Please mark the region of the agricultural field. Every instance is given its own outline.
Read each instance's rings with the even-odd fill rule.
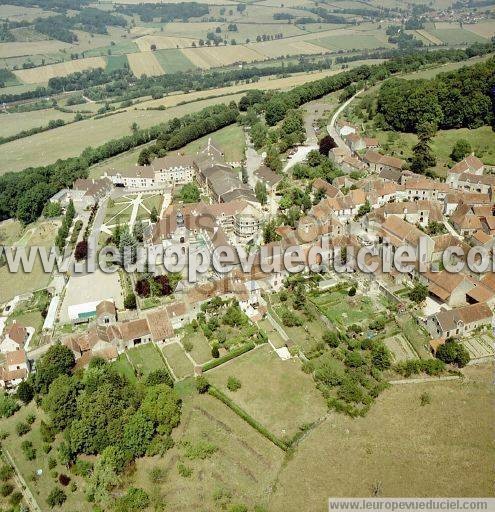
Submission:
[[[165,364],[158,348],[152,343],[147,343],[147,344],[130,349],[126,353],[137,375],[141,375],[145,377],[153,371],[166,368]]]
[[[47,41],[25,42],[18,42],[0,43],[0,59],[7,59],[13,57],[23,57],[36,55],[51,54],[58,52],[61,50],[69,50],[70,44],[54,40],[45,40]]]
[[[355,35],[335,36],[329,36],[313,41],[315,43],[331,50],[353,50],[370,49],[382,47],[390,47],[391,44],[380,40],[374,35],[365,35],[353,34]]]
[[[463,28],[472,32],[482,37],[487,38],[492,38],[495,34],[495,21],[485,21],[475,24],[466,24]]]
[[[132,53],[127,56],[130,68],[133,73],[136,77],[140,77],[144,75],[149,76],[156,76],[163,75],[164,72],[153,52],[149,51],[149,52]]]
[[[469,44],[479,42],[486,42],[487,40],[484,36],[479,35],[472,31],[459,28],[443,28],[439,29],[428,29],[427,32],[433,36],[439,39],[445,43],[450,45],[454,45]]]
[[[22,82],[31,84],[47,82],[51,77],[64,76],[68,74],[93,68],[106,68],[106,60],[101,57],[90,57],[85,59],[73,60],[51,65],[28,69],[19,70],[13,71]]]
[[[385,345],[393,355],[394,362],[398,363],[400,362],[417,358],[417,355],[407,340],[403,335],[399,334],[385,340],[384,343]]]
[[[492,433],[492,426],[495,419],[494,409],[486,406],[494,400],[492,381],[493,365],[464,368],[465,379],[457,381],[433,382],[415,385],[394,386],[383,392],[364,418],[354,419],[338,414],[332,414],[309,434],[286,466],[281,470],[274,493],[268,504],[269,510],[275,512],[286,510],[323,510],[329,496],[369,496],[377,487],[381,496],[493,496],[493,485],[495,448]],[[420,396],[426,392],[431,399],[431,404],[421,407]],[[452,410],[456,410],[456,429],[449,428]]]
[[[282,361],[269,346],[265,345],[237,358],[229,364],[218,367],[208,372],[208,381],[225,393],[236,403],[277,437],[282,438],[289,438],[296,434],[300,427],[313,422],[317,420],[326,413],[327,409],[325,402],[310,376],[302,372],[300,362],[296,360]],[[235,376],[241,383],[242,387],[234,392],[228,390],[226,384],[229,376]]]
[[[51,108],[49,109],[35,110],[30,112],[10,113],[0,113],[0,137],[6,137],[14,135],[22,131],[31,129],[37,127],[46,127],[51,120],[56,120],[61,119],[66,122],[74,120],[74,114],[63,112]]]
[[[184,54],[180,49],[171,49],[157,50],[154,54],[155,57],[165,74],[174,73],[196,69],[196,67]]]
[[[487,330],[487,331],[476,334],[470,335],[462,339],[462,343],[468,351],[472,362],[475,363],[492,360],[494,353],[494,337],[492,333]]]
[[[172,370],[174,374],[178,379],[182,379],[193,374],[193,364],[187,357],[182,347],[179,343],[171,343],[164,346],[162,350],[164,356],[169,366]]]

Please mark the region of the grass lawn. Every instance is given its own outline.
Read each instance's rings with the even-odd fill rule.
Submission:
[[[327,410],[325,402],[310,376],[302,372],[298,360],[283,361],[272,351],[270,347],[265,345],[261,348],[252,351],[236,359],[231,363],[216,368],[208,373],[208,380],[224,392],[255,419],[267,428],[277,437],[293,436],[301,426],[313,422],[325,414]],[[242,387],[235,392],[229,391],[226,387],[228,376],[234,376],[240,380]]]
[[[71,492],[68,486],[64,490],[67,496],[63,510],[78,510],[82,512],[90,511],[94,508],[87,502],[84,496],[84,483],[82,479],[69,472],[66,467],[59,464],[52,470],[48,469],[48,460],[52,458],[57,459],[57,448],[61,440],[60,435],[52,445],[52,451],[48,455],[43,452],[43,444],[39,430],[41,419],[48,421],[41,410],[36,408],[34,402],[22,409],[9,419],[0,419],[0,431],[9,433],[8,438],[2,443],[4,447],[13,458],[15,463],[32,493],[43,511],[50,510],[45,501],[48,495],[54,487],[58,486],[58,480],[52,477],[52,471],[70,476],[71,480],[76,482],[78,488],[77,492]],[[20,438],[16,433],[15,428],[18,423],[25,420],[29,414],[35,414],[37,418],[30,432]],[[36,459],[28,462],[21,448],[21,444],[26,440],[32,442],[36,452]],[[33,480],[32,475],[37,469],[41,469],[43,473],[39,478]]]
[[[157,211],[159,215],[163,201],[163,196],[159,194],[155,195],[143,196],[142,205],[139,207],[136,219],[139,220],[148,220],[150,217],[150,213],[154,206]]]
[[[231,505],[240,504],[247,505],[251,511],[255,505],[266,505],[267,491],[272,486],[285,454],[222,403],[209,395],[200,395],[185,381],[187,385],[186,394],[181,396],[183,402],[180,426],[172,432],[176,445],[166,453],[163,458],[156,457],[139,459],[136,463],[136,470],[128,480],[123,483],[124,490],[130,486],[144,488],[151,497],[158,498],[160,503],[167,502],[167,510],[180,511],[205,510],[212,511],[229,509]],[[204,459],[189,459],[184,456],[184,450],[180,443],[185,440],[195,444],[201,440],[209,443],[218,449],[216,453]],[[160,483],[151,482],[148,471],[157,467],[162,469],[166,475]],[[192,470],[192,474],[188,477],[180,476],[177,466],[180,462]]]
[[[332,414],[300,444],[294,456],[280,472],[276,488],[267,507],[271,512],[290,510],[324,511],[329,496],[370,496],[378,486],[380,497],[411,496],[494,496],[493,488],[495,449],[493,437],[495,410],[486,405],[493,402],[494,395],[492,382],[493,365],[477,366],[462,370],[466,377],[463,381],[448,381],[413,385],[393,386],[380,395],[376,403],[364,418],[352,419],[343,415]],[[431,396],[431,404],[421,407],[420,396],[426,392]],[[456,411],[456,426],[452,429],[452,411]]]
[[[10,326],[14,320],[20,324],[26,327],[31,327],[35,328],[35,332],[32,339],[30,343],[30,348],[35,348],[38,344],[44,321],[40,311],[34,311],[22,312],[18,314],[16,310],[8,317],[7,325]]]
[[[186,71],[195,69],[196,67],[182,52],[180,49],[162,49],[154,52],[153,54],[163,69],[166,74]]]
[[[112,364],[118,373],[126,377],[129,381],[133,382],[137,381],[135,372],[131,364],[125,354],[120,354],[116,360]]]
[[[201,150],[205,148],[208,143],[208,139],[211,138],[213,143],[224,152],[226,161],[231,162],[241,161],[244,157],[245,139],[244,133],[242,128],[236,124],[234,124],[219,130],[210,135],[201,138],[187,145],[183,148],[180,151],[187,155],[195,155]]]
[[[148,343],[128,350],[127,354],[138,375],[141,374],[146,377],[152,371],[165,368],[165,365],[160,353],[153,343]]]
[[[259,328],[265,331],[268,337],[271,342],[276,348],[280,348],[285,346],[285,342],[279,333],[274,328],[271,323],[267,320],[263,320],[258,323]]]
[[[184,351],[181,346],[177,343],[171,343],[163,347],[162,351],[168,363],[172,369],[176,377],[180,379],[193,374],[193,366],[191,362],[187,357]]]
[[[190,354],[193,359],[199,364],[203,364],[212,359],[211,350],[210,344],[207,339],[202,332],[198,331],[198,332],[191,334],[186,335],[183,341],[189,340],[193,344],[193,348]]]
[[[47,127],[50,120],[63,120],[67,122],[74,120],[74,114],[59,111],[52,108],[47,109],[37,110],[28,112],[12,113],[4,113],[0,114],[0,137],[8,137],[19,133],[22,131],[40,127]]]
[[[428,347],[429,343],[429,337],[424,329],[420,327],[414,318],[408,314],[396,318],[397,323],[401,329],[402,333],[412,346],[418,355],[422,358],[427,358],[431,357]]]

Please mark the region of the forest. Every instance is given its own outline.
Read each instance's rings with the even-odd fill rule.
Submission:
[[[179,3],[163,3],[157,4],[149,3],[145,3],[126,5],[121,5],[117,6],[117,11],[123,14],[131,16],[135,14],[139,15],[142,22],[151,22],[158,18],[162,22],[167,22],[175,20],[187,21],[189,18],[205,16],[209,13],[209,9],[207,5],[194,2],[183,2]]]
[[[391,129],[403,132],[417,132],[419,128],[427,122],[438,129],[477,128],[483,125],[493,124],[494,120],[495,94],[495,58],[491,58],[486,62],[447,73],[443,73],[430,80],[405,80],[395,78],[384,83],[379,90],[377,109],[382,116],[387,126]]]
[[[0,0],[0,5],[15,5],[25,7],[39,7],[44,10],[65,12],[67,10],[80,10],[84,6],[90,4],[92,0]]]

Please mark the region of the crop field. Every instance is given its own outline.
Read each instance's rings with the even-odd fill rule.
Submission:
[[[63,49],[69,49],[70,45],[61,41],[51,40],[46,41],[26,42],[8,42],[0,44],[0,58],[7,58],[25,56],[31,56],[37,54],[43,54],[56,53]]]
[[[29,69],[19,70],[14,71],[17,77],[22,81],[26,83],[41,83],[46,82],[51,78],[59,76],[63,76],[80,71],[93,68],[106,68],[106,62],[104,58],[100,57],[91,57],[86,59],[73,60],[56,64]]]
[[[158,50],[153,53],[165,74],[191,70],[197,68],[184,54],[180,49],[170,49]]]
[[[482,37],[489,38],[493,37],[495,34],[495,21],[485,21],[475,24],[470,24],[464,25],[464,29],[468,30]]]
[[[281,470],[274,493],[268,504],[269,511],[299,510],[324,511],[329,496],[370,496],[377,487],[381,497],[414,496],[493,496],[493,488],[495,447],[493,437],[494,408],[486,405],[493,402],[494,396],[492,381],[493,365],[464,368],[465,380],[426,383],[414,385],[393,386],[382,393],[365,418],[353,419],[337,413],[332,414],[309,434],[286,466]],[[420,400],[421,393],[428,393],[432,404],[421,407]],[[450,429],[452,410],[456,410],[456,429]]]
[[[61,119],[65,121],[70,121],[74,119],[74,115],[69,113],[62,112],[54,109],[45,109],[28,112],[16,113],[5,114],[7,113],[0,113],[0,137],[5,137],[13,135],[25,130],[37,127],[47,126],[50,120]]]
[[[182,379],[193,374],[193,364],[187,357],[182,347],[179,343],[171,343],[164,346],[162,350],[164,356],[175,375],[178,379]]]
[[[486,38],[479,35],[471,31],[458,28],[446,28],[442,29],[428,29],[427,32],[441,40],[445,43],[453,45],[462,44],[467,44],[479,42],[486,42]]]
[[[210,69],[208,68],[230,65],[236,62],[250,62],[264,59],[263,55],[257,52],[253,47],[241,45],[226,46],[199,48],[187,48],[182,51],[185,56],[196,66],[202,69]]]
[[[127,55],[113,55],[107,57],[107,62],[106,71],[110,72],[119,69],[125,68],[128,64],[128,60]]]
[[[208,373],[208,380],[231,398],[235,402],[276,436],[281,438],[293,436],[303,425],[314,422],[326,413],[327,407],[319,391],[317,391],[311,376],[302,372],[300,363],[297,359],[282,361],[269,346],[264,346],[235,359],[232,363],[218,367]],[[241,388],[233,393],[226,388],[228,376],[235,376],[241,383]]]
[[[310,54],[322,54],[327,52],[327,49],[317,45],[317,43],[309,42],[301,40],[294,40],[290,39],[285,41],[272,41],[257,43],[250,43],[247,47],[252,49],[268,58],[274,58],[289,55]]]
[[[437,37],[431,34],[425,30],[416,30],[417,33],[428,42],[433,44],[436,45],[442,45],[443,41]]]
[[[131,70],[136,77],[141,77],[142,75],[151,76],[158,76],[164,74],[164,72],[153,52],[142,52],[138,53],[134,53],[127,56]]]
[[[200,38],[175,37],[153,34],[155,35],[147,35],[135,40],[135,42],[141,52],[147,52],[151,51],[151,46],[155,45],[157,49],[165,49],[180,48],[191,47],[194,41],[197,45]]]
[[[109,55],[114,56],[123,55],[131,53],[135,53],[139,51],[139,49],[136,43],[132,41],[126,41],[124,40],[112,45],[103,46],[84,51],[84,55],[87,57],[94,56],[105,56]]]
[[[336,36],[329,36],[313,41],[315,43],[332,50],[350,50],[371,49],[381,47],[391,47],[389,43],[380,40],[374,35],[366,35],[352,34],[354,35]]]
[[[142,375],[145,377],[150,373],[156,370],[165,368],[165,364],[159,351],[152,342],[128,350],[127,354],[138,375]]]
[[[13,21],[31,21],[39,17],[45,17],[52,16],[54,12],[45,11],[40,8],[19,6],[6,4],[4,5],[0,5],[0,18],[4,19],[8,18]]]

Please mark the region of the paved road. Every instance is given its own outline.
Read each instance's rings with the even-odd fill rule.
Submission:
[[[303,162],[306,158],[309,152],[313,150],[318,149],[318,145],[313,144],[306,146],[299,146],[297,150],[287,163],[283,170],[285,172],[297,164]]]
[[[248,177],[248,184],[254,187],[255,184],[254,173],[261,166],[263,162],[263,158],[255,149],[250,139],[248,134],[246,132],[246,169]]]
[[[342,149],[351,156],[351,151],[340,135],[336,127],[336,123],[338,119],[341,114],[360,93],[364,92],[361,90],[341,105],[332,117],[330,122],[327,126],[327,130],[329,134],[334,140],[338,147]]]

